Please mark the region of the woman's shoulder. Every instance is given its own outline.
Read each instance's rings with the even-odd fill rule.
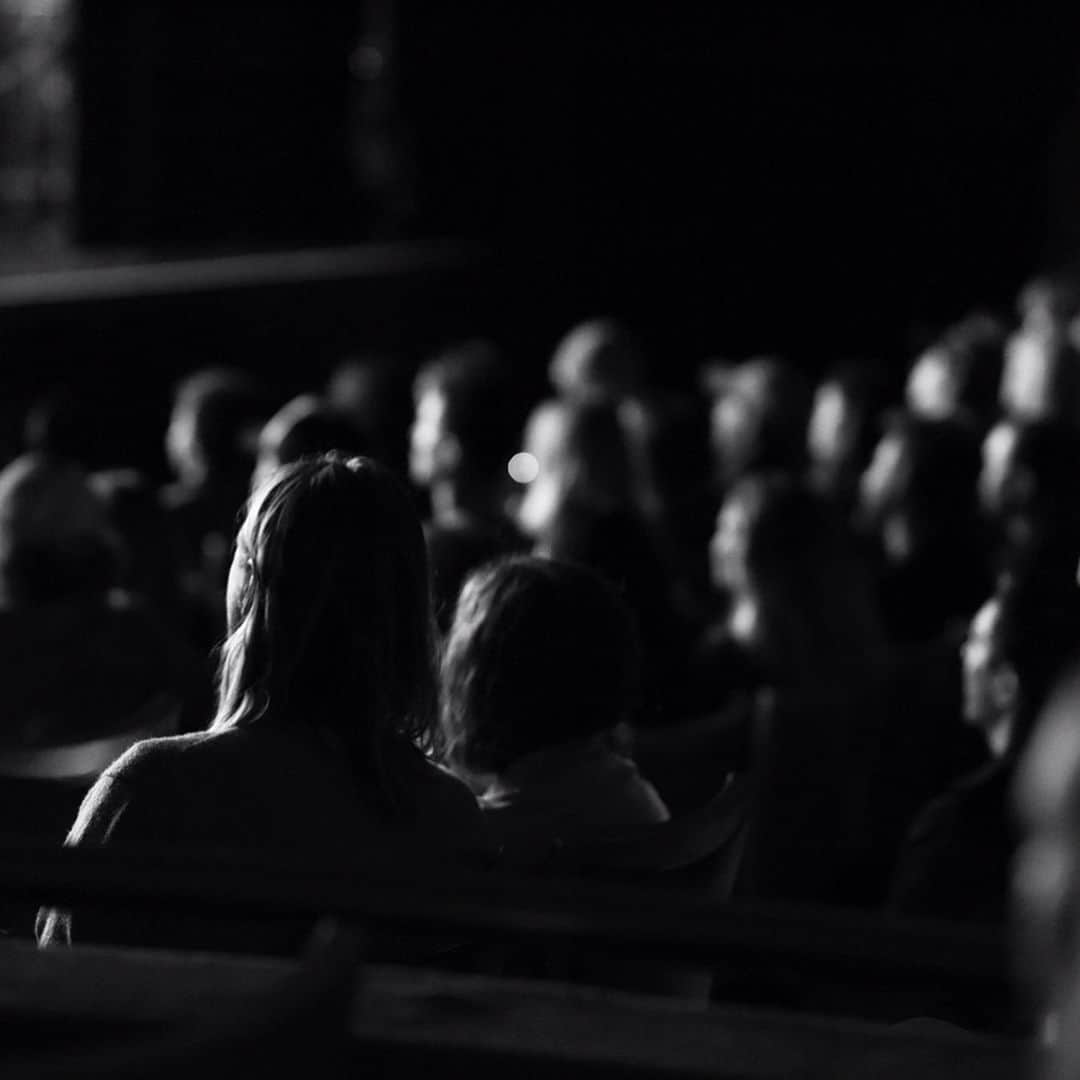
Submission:
[[[178,769],[184,769],[197,763],[226,756],[236,748],[241,731],[205,731],[146,739],[135,744],[116,760],[102,775],[102,779],[121,781],[128,785],[142,785],[159,782]]]

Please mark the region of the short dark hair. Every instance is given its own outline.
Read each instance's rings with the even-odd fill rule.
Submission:
[[[475,772],[499,772],[527,753],[610,730],[628,716],[637,698],[640,649],[631,613],[612,586],[584,567],[532,556],[514,556],[492,563],[471,575],[462,589],[442,661],[443,729],[452,760]]]
[[[427,392],[438,392],[446,400],[445,427],[458,441],[466,468],[489,474],[501,472],[518,447],[527,409],[522,393],[521,382],[496,346],[486,340],[472,340],[448,349],[421,367],[414,382],[414,396],[418,400]]]

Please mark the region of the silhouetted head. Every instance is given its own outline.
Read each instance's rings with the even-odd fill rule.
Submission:
[[[1007,563],[1020,564],[1049,555],[1054,548],[1075,565],[1080,553],[1080,431],[1070,425],[1053,421],[1005,421],[995,426],[983,442],[979,492],[981,505],[1004,544]]]
[[[1007,342],[1000,392],[1000,404],[1005,413],[1014,419],[1027,421],[1052,420],[1073,424],[1080,422],[1080,350],[1062,333],[1050,330],[1038,330],[1022,327]]]
[[[780,470],[800,474],[806,463],[808,425],[811,407],[811,388],[801,374],[784,362],[772,357],[762,357],[747,361],[713,384],[715,395],[711,418],[711,437],[716,475],[726,487],[751,471]]]
[[[525,534],[541,538],[561,508],[570,503],[603,512],[637,506],[640,489],[629,441],[617,407],[600,401],[574,402],[545,402],[535,410],[526,428],[525,452],[535,460],[535,477],[528,486],[518,508],[518,521]]]
[[[874,658],[881,647],[882,632],[873,587],[842,517],[833,506],[802,483],[783,474],[760,474],[743,479],[728,495],[720,511],[710,550],[714,582],[732,593],[735,635],[763,653],[773,668],[784,677],[809,682]],[[737,621],[741,614],[751,620],[743,625]]]
[[[567,333],[557,347],[549,366],[549,380],[559,395],[572,400],[618,402],[640,390],[644,379],[644,358],[639,344],[624,326],[612,319],[597,319],[580,324]]]
[[[256,464],[252,481],[253,490],[258,487],[279,467],[305,457],[337,451],[347,457],[365,455],[369,449],[361,434],[347,417],[314,395],[302,395],[291,400],[270,418],[258,436]]]
[[[880,535],[885,551],[893,561],[902,562],[931,542],[973,541],[977,523],[977,490],[980,461],[979,440],[974,428],[954,420],[929,421],[899,411],[891,415],[860,486],[862,522]]]
[[[869,462],[879,436],[882,413],[889,403],[891,387],[890,380],[879,365],[865,361],[840,364],[827,374],[816,389],[807,434],[811,479],[816,489],[830,496],[848,500],[856,494],[859,478]]]
[[[630,614],[614,590],[601,578],[585,568],[524,555],[493,564],[473,573],[463,588],[445,648],[442,665],[443,725],[452,760],[475,773],[499,773],[523,755],[608,731],[628,717],[637,697],[638,647]]]
[[[80,467],[29,453],[17,459],[0,472],[0,601],[9,606],[33,605],[82,597],[103,596],[118,578],[120,552],[119,540],[109,526],[104,505],[92,491]]]
[[[991,423],[997,411],[1004,361],[1006,334],[1001,324],[991,316],[976,314],[951,327],[942,338],[917,358],[910,371],[906,389],[907,404],[913,414],[928,420],[961,419],[973,423],[983,431]]]
[[[412,419],[413,407],[410,378],[400,357],[379,353],[352,355],[335,367],[326,385],[325,397],[331,407],[349,418],[371,450],[369,454],[405,475],[408,455],[408,430]]]
[[[166,438],[166,448],[170,463],[184,482],[198,483],[213,475],[247,475],[251,469],[257,433],[265,417],[265,404],[256,382],[243,372],[225,369],[199,371],[183,380],[176,389],[172,414]]]
[[[421,368],[414,383],[415,415],[410,440],[410,474],[414,483],[427,488],[440,481],[485,485],[505,482],[507,463],[519,444],[525,412],[519,380],[495,347],[486,341],[472,341],[447,351]]]
[[[379,760],[389,740],[407,737],[422,746],[430,745],[435,729],[434,647],[427,558],[421,526],[406,488],[387,468],[369,460],[332,454],[288,464],[272,475],[253,496],[238,538],[227,591],[228,636],[223,646],[216,728],[260,724],[319,728],[336,733],[349,750],[359,773],[386,788]]]

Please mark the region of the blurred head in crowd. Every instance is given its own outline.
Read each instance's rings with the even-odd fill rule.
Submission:
[[[1071,1080],[1080,1073],[1080,721],[1080,670],[1073,666],[1067,676],[1055,687],[1023,759],[1014,793],[1025,837],[1014,865],[1014,923],[1017,928],[1019,969],[1042,1017],[1041,1032],[1051,1043],[1042,1075],[1058,1080]]]
[[[846,506],[856,498],[860,476],[869,462],[880,433],[881,416],[889,401],[889,382],[880,365],[864,361],[838,365],[819,383],[814,396],[807,436],[811,480],[815,489]]]
[[[265,418],[265,402],[256,382],[245,373],[227,369],[212,369],[198,372],[184,379],[176,388],[172,413],[166,437],[166,449],[169,461],[182,483],[196,487],[220,477],[247,479],[251,471],[257,433]]]
[[[394,804],[393,782],[382,767],[382,754],[391,740],[408,739],[424,747],[434,738],[436,718],[434,651],[427,559],[422,529],[407,489],[387,468],[369,460],[333,454],[285,465],[254,494],[238,537],[227,590],[228,633],[222,652],[216,728],[261,724],[316,729],[335,737],[359,775],[371,783],[364,790],[390,810]]]
[[[994,755],[1014,757],[1024,749],[1034,724],[1062,670],[1080,646],[1080,592],[1070,588],[1043,588],[1041,582],[1004,579],[993,597],[980,608],[970,625],[963,653],[965,720],[983,732]]]
[[[1007,415],[1018,420],[1055,420],[1072,424],[1080,423],[1080,352],[1067,336],[1050,330],[1036,330],[1023,326],[1008,340],[1000,391],[1000,405]]]
[[[980,465],[979,440],[970,426],[953,420],[930,421],[897,411],[887,419],[884,432],[860,484],[861,519],[880,536],[886,556],[893,562],[903,562],[928,545],[944,541],[973,542],[977,513],[976,491]]]
[[[715,474],[722,485],[728,486],[751,471],[778,470],[800,475],[807,462],[807,432],[812,401],[810,386],[802,375],[783,361],[768,356],[750,360],[730,370],[709,377],[709,385],[715,397],[711,415],[711,437]]]
[[[258,436],[256,463],[251,484],[254,491],[279,467],[304,457],[338,451],[349,457],[365,454],[369,449],[362,435],[346,415],[337,411],[315,395],[301,395],[291,400],[269,419]]]
[[[915,415],[928,420],[964,419],[983,430],[992,422],[997,411],[1004,361],[1006,333],[1000,322],[988,314],[975,314],[950,328],[938,341],[917,358],[909,373],[906,389],[906,399],[909,410]]]
[[[1080,557],[1080,429],[1052,420],[1032,421],[1003,420],[990,431],[983,443],[979,489],[980,503],[1002,546],[1001,565],[1017,572],[1037,571],[1039,562],[1064,560],[1067,575]]]
[[[382,354],[365,354],[347,358],[336,367],[328,380],[325,397],[331,407],[349,418],[370,450],[370,455],[383,462],[404,476],[407,471],[408,449],[408,434],[413,408],[410,382],[400,358]]]
[[[535,410],[527,424],[524,452],[534,464],[535,476],[527,486],[518,508],[518,523],[526,534],[535,538],[542,537],[558,514],[570,503],[600,512],[636,507],[639,493],[628,437],[616,406],[598,401],[575,403],[554,401],[544,403]]]
[[[730,628],[735,638],[757,653],[786,681],[812,683],[877,658],[882,636],[873,588],[844,521],[835,508],[797,479],[775,473],[754,475],[739,482],[723,502],[710,548],[713,581],[732,596]]]
[[[474,774],[498,774],[520,757],[540,750],[585,739],[612,729],[629,717],[637,695],[638,648],[630,614],[611,587],[586,568],[523,555],[475,571],[462,590],[442,661],[443,726],[451,761]]]
[[[1023,329],[1039,334],[1065,335],[1080,314],[1080,275],[1067,272],[1055,272],[1037,276],[1025,284],[1018,297],[1017,307]]]
[[[634,395],[642,388],[645,374],[644,357],[639,344],[626,327],[611,319],[597,319],[580,324],[567,333],[557,347],[549,366],[549,380],[560,396],[573,400],[617,402]]]
[[[82,470],[73,464],[55,461],[30,453],[17,459],[0,472],[0,601],[6,606],[29,606],[103,596],[117,581],[121,545],[110,527],[104,505],[92,491]]]
[[[414,382],[415,415],[411,431],[409,467],[413,483],[431,491],[434,516],[467,508],[473,513],[488,514],[500,510],[509,488],[508,464],[519,443],[525,411],[519,378],[492,343],[474,340],[444,352],[422,367]]]

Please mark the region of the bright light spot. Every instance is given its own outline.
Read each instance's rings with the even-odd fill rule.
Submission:
[[[515,482],[521,484],[530,484],[538,477],[540,469],[539,463],[534,455],[524,452],[519,452],[512,457],[508,464],[508,473]]]

